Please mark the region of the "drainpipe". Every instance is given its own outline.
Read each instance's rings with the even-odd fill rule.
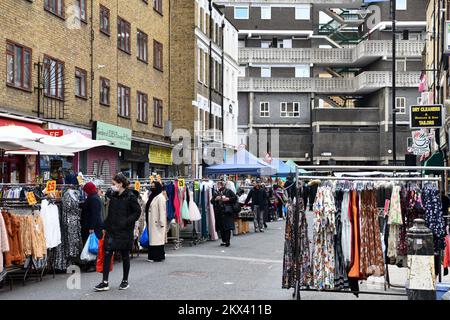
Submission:
[[[94,39],[93,18],[93,12],[94,8],[93,3],[95,1],[90,1],[90,54],[90,68],[91,73],[90,90],[90,105],[91,109],[90,120],[91,125],[94,117],[94,104],[93,100],[94,74]]]
[[[223,22],[221,28],[222,26],[221,43],[222,54],[221,69],[221,83],[220,87],[221,93],[221,113],[222,119],[221,123],[222,139],[222,145],[224,145],[224,102],[225,104],[224,97],[225,93],[224,92],[224,79],[225,81],[224,72],[225,68],[224,67],[224,62],[225,62],[224,58],[225,54],[224,47],[224,38],[225,22]]]
[[[209,89],[209,129],[213,128],[212,127],[212,118],[213,120],[212,113],[212,62],[212,40],[211,33],[213,21],[212,16],[212,0],[209,0],[209,14],[210,12],[209,19],[209,34],[207,35],[209,38],[209,81],[208,85]]]

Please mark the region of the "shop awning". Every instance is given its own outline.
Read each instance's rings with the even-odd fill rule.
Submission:
[[[7,155],[38,155],[38,153],[37,151],[29,150],[19,150],[15,151],[8,151],[4,153]],[[76,155],[74,153],[66,152],[61,153],[51,152],[41,152],[40,155],[43,156],[63,156],[72,157]]]
[[[423,166],[428,167],[443,167],[444,165],[444,157],[442,152],[441,151],[437,151],[429,158],[424,162]],[[435,174],[437,175],[443,173],[438,171],[425,170],[424,174]]]
[[[24,127],[30,130],[34,133],[44,135],[48,135],[48,133],[37,124],[35,123],[28,122],[12,119],[1,117],[0,118],[0,127],[9,126],[19,126]]]

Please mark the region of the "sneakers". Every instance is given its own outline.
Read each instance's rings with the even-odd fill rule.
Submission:
[[[108,282],[105,282],[103,281],[93,289],[98,292],[104,291],[106,291],[110,290]]]
[[[220,246],[226,246],[226,243],[221,243]]]
[[[129,287],[128,281],[123,280],[120,285],[119,288],[119,290],[127,290]]]
[[[264,233],[264,228],[261,228],[260,231],[262,233]]]

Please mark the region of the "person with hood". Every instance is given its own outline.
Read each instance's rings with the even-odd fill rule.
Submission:
[[[148,262],[160,262],[165,260],[165,252],[164,248],[165,244],[167,229],[167,200],[163,192],[163,186],[157,180],[151,184],[150,190],[151,192],[145,208],[147,228],[149,235],[149,239]]]
[[[95,287],[95,291],[105,291],[109,290],[109,282],[108,282],[111,260],[113,256],[114,252],[120,252],[123,263],[123,279],[118,290],[125,290],[129,288],[128,279],[130,268],[130,252],[133,246],[134,238],[134,232],[135,222],[139,219],[141,212],[141,208],[138,201],[139,193],[129,189],[130,182],[122,173],[118,173],[113,177],[107,217],[104,224],[104,250],[103,281]]]
[[[91,234],[94,233],[98,239],[102,238],[103,223],[102,208],[102,204],[101,200],[98,195],[98,190],[94,183],[89,182],[84,185],[83,190],[86,193],[87,197],[85,201],[82,206],[81,217],[81,234],[83,243],[83,247]],[[86,267],[88,271],[95,271],[95,267],[94,263],[87,263]]]
[[[238,201],[237,197],[233,191],[225,188],[225,183],[222,181],[217,181],[217,189],[215,189],[211,201],[214,207],[215,216],[216,220],[216,231],[220,232],[222,240],[221,246],[229,247],[230,245],[231,233],[235,228],[234,214],[233,205]]]

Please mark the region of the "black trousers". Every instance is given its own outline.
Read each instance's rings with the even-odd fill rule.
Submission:
[[[230,243],[231,235],[232,230],[228,230],[226,231],[221,231],[222,242],[225,243]]]
[[[130,254],[129,250],[121,250],[120,252],[123,263],[123,280],[129,281],[128,280],[128,279],[130,268]],[[103,266],[103,281],[107,282],[109,278],[111,260],[113,256],[114,252],[115,251],[111,251],[107,250],[105,253],[104,261]]]

